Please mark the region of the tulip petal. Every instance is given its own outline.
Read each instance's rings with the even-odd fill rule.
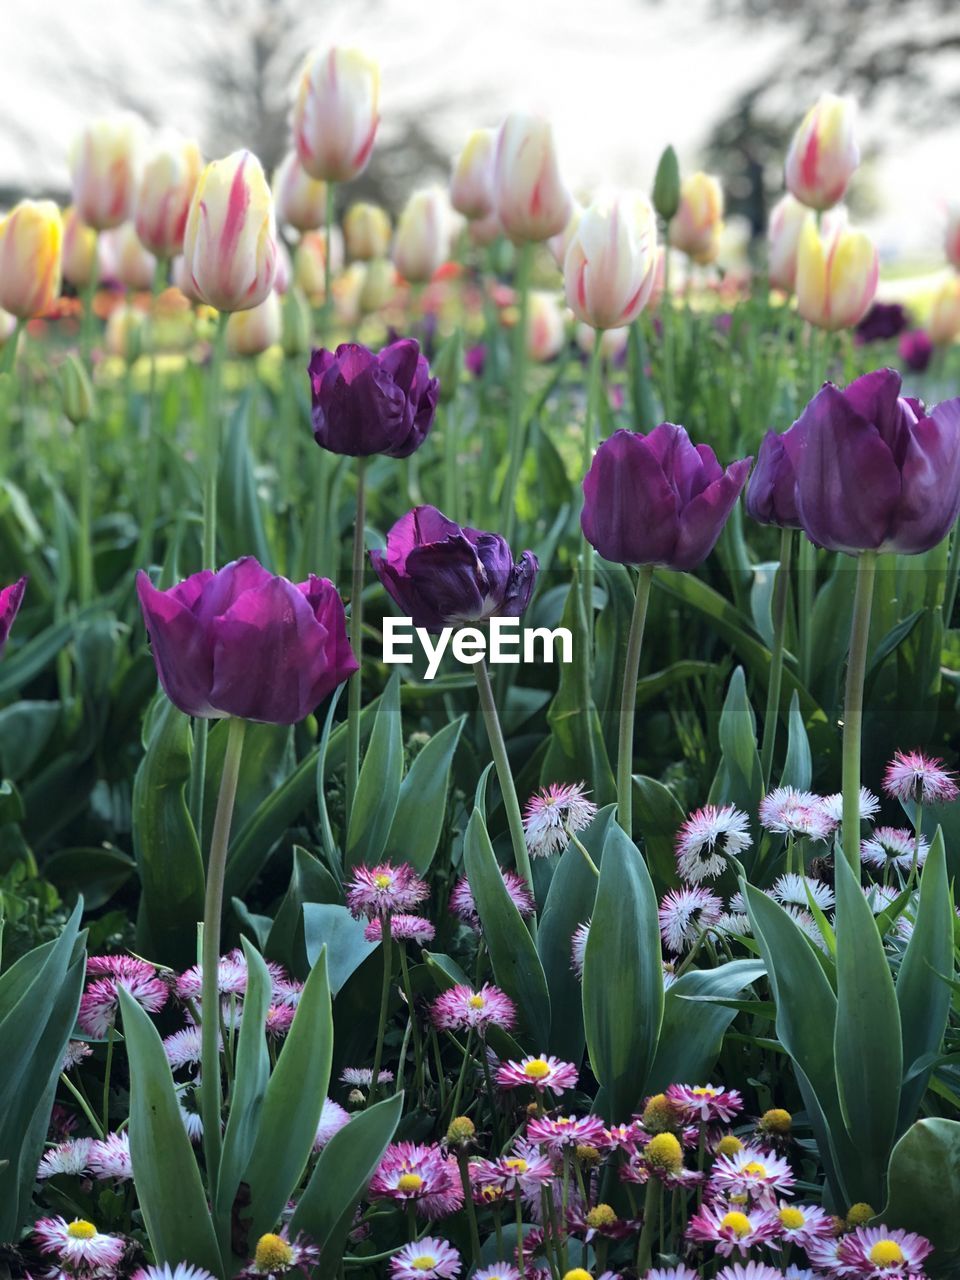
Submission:
[[[665,453],[670,446],[670,434],[658,427],[647,437],[621,429],[600,446],[583,481],[584,503],[580,522],[585,537],[606,560],[623,564],[652,564],[668,562],[679,534],[679,500],[657,456],[656,448],[661,446]],[[670,428],[675,433],[683,428]]]
[[[901,465],[902,488],[885,549],[908,554],[919,554],[931,549],[946,536],[960,513],[960,399],[953,399],[938,405],[908,433],[904,459]]]
[[[670,563],[671,568],[687,571],[694,569],[705,560],[714,547],[747,479],[753,459],[749,457],[732,463],[720,477],[709,484],[680,511],[680,532]]]
[[[213,679],[213,654],[202,624],[187,602],[178,597],[178,588],[165,592],[154,587],[146,573],[140,570],[136,582],[138,595],[160,682],[169,699],[184,713],[201,718],[215,718],[223,713],[215,709],[210,696]]]

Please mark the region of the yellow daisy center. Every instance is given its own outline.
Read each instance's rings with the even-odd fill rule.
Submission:
[[[847,1215],[846,1224],[852,1227],[863,1225],[875,1216],[875,1212],[871,1205],[865,1202],[857,1202],[849,1208]]]
[[[718,1155],[731,1156],[744,1149],[744,1145],[741,1140],[732,1134],[727,1134],[722,1137],[719,1142],[717,1148]]]
[[[521,1174],[527,1171],[528,1163],[524,1158],[514,1157],[506,1160],[506,1164],[507,1168],[516,1173]]]
[[[293,1260],[293,1251],[289,1243],[276,1234],[268,1233],[261,1236],[257,1243],[254,1256],[254,1263],[258,1270],[270,1272],[287,1268]]]
[[[793,1207],[785,1207],[779,1211],[779,1219],[784,1228],[788,1230],[796,1230],[802,1227],[805,1222],[805,1217],[801,1210]]]
[[[871,1249],[868,1256],[871,1262],[879,1266],[888,1266],[904,1263],[905,1259],[903,1252],[899,1245],[893,1240],[885,1239],[877,1242]]]
[[[469,997],[468,1002],[469,1006],[475,1009],[480,1009],[484,1007],[485,1003],[484,997],[478,994],[475,994]]]
[[[762,1178],[766,1177],[768,1172],[766,1167],[762,1162],[752,1161],[745,1164],[742,1168],[742,1173],[751,1178]]]
[[[93,1223],[86,1220],[79,1219],[70,1223],[66,1230],[66,1235],[72,1239],[81,1240],[88,1240],[94,1238],[97,1234],[97,1230]]]
[[[496,1202],[500,1200],[505,1196],[502,1188],[495,1186],[486,1186],[481,1189],[481,1197],[484,1202]]]
[[[700,1097],[716,1097],[719,1091],[709,1086],[695,1086],[691,1091],[693,1095]]]
[[[551,1067],[544,1059],[533,1059],[525,1064],[523,1068],[524,1075],[531,1079],[538,1080],[543,1079],[550,1074]]]
[[[720,1224],[721,1229],[730,1231],[739,1239],[746,1237],[752,1230],[752,1224],[746,1215],[737,1211],[731,1211],[724,1216]]]
[[[415,1173],[405,1173],[400,1176],[397,1182],[397,1189],[403,1193],[414,1193],[420,1190],[424,1183],[423,1177]]]
[[[391,883],[391,876],[386,873],[377,873],[373,878],[375,885],[380,889],[385,889],[389,887]]]
[[[774,1108],[765,1112],[760,1122],[760,1127],[769,1132],[784,1134],[790,1132],[792,1125],[792,1116],[787,1110],[780,1108]]]
[[[575,1268],[566,1272],[563,1277],[563,1280],[592,1280],[589,1272],[581,1268]]]
[[[681,1145],[676,1137],[669,1133],[661,1133],[652,1138],[646,1145],[644,1149],[644,1156],[650,1165],[664,1171],[676,1173],[681,1169],[683,1158]]]
[[[428,1254],[424,1254],[413,1259],[411,1265],[414,1270],[425,1272],[431,1270],[437,1265],[436,1258],[432,1255]]]
[[[600,1203],[588,1212],[586,1220],[589,1227],[599,1228],[612,1226],[617,1220],[616,1213],[609,1204]]]

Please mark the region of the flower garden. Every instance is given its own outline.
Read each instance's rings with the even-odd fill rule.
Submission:
[[[418,189],[397,217],[350,194],[377,144],[379,71],[364,54],[334,47],[306,59],[293,104],[288,155],[271,179],[247,150],[205,164],[194,142],[153,136],[124,114],[91,122],[72,144],[70,208],[25,198],[0,223],[0,1271],[11,1278],[186,1280],[300,1276],[334,1280],[930,1280],[960,1274],[960,822],[957,605],[960,496],[960,214],[948,219],[943,257],[955,270],[921,319],[878,295],[879,251],[842,207],[860,164],[853,102],[825,94],[796,126],[762,261],[746,274],[716,268],[725,204],[720,182],[664,153],[647,188],[570,196],[546,119],[517,113],[467,139],[447,186]],[[505,621],[515,647],[492,645]]]

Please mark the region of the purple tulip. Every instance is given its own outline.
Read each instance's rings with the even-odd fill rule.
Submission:
[[[233,562],[217,572],[202,570],[165,592],[155,588],[142,570],[137,576],[137,588],[160,682],[171,701],[184,713],[203,718],[235,717],[268,723],[295,724],[312,712],[324,697],[359,668],[347,639],[342,601],[330,581],[312,576],[300,585],[270,574],[251,556]]]
[[[906,312],[902,304],[875,302],[855,327],[855,338],[858,345],[868,344],[872,342],[888,340],[898,336],[906,329],[908,321]]]
[[[420,506],[404,515],[389,531],[385,550],[370,551],[373,567],[388,593],[414,624],[435,632],[448,625],[480,622],[495,616],[518,617],[529,603],[539,565],[535,554],[525,550],[516,565],[507,541],[496,534],[460,527],[432,506]]]
[[[312,417],[316,443],[335,453],[353,456],[383,454],[398,458],[410,456],[423,443],[433,424],[439,391],[438,379],[430,377],[429,367],[414,339],[402,339],[384,348],[378,355],[358,343],[341,344],[334,353],[326,349],[314,350],[309,366],[313,400]]]
[[[934,352],[934,344],[928,333],[922,329],[907,331],[900,338],[898,346],[898,352],[901,359],[909,370],[915,372],[923,372],[928,368]]]
[[[960,398],[944,401],[927,415],[920,401],[900,397],[901,377],[895,370],[883,369],[861,376],[843,391],[829,382],[811,399],[799,421],[801,440],[796,463],[798,509],[802,527],[811,540],[825,548],[854,554],[862,550],[916,554],[929,550],[945,537],[960,512]]]
[[[25,576],[9,586],[0,590],[0,656],[2,656],[11,628],[19,610],[25,591],[27,580]]]
[[[757,522],[784,528],[801,528],[797,506],[795,462],[800,445],[800,429],[798,423],[783,434],[772,430],[767,432],[759,449],[756,463],[745,492],[744,502],[747,513]]]
[[[658,565],[677,570],[692,570],[704,561],[713,548],[747,478],[752,458],[741,459],[723,470],[709,445],[694,446],[683,427],[663,422],[647,435],[619,429],[599,447],[583,482],[584,500],[581,523],[585,537],[606,560],[623,564]]]

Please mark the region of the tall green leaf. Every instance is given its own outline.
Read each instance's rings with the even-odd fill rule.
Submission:
[[[960,1215],[956,1212],[960,1201],[960,1122],[940,1117],[919,1120],[904,1134],[894,1148],[889,1162],[887,1203],[880,1217],[883,1223],[891,1228],[917,1232],[931,1241],[935,1251],[924,1265],[924,1270],[933,1277],[956,1277],[960,1263]]]
[[[400,787],[397,806],[386,843],[387,855],[408,862],[422,875],[427,872],[437,851],[443,827],[451,768],[465,718],[461,717],[438,731],[417,755]]]
[[[348,830],[345,855],[345,866],[350,869],[362,863],[376,863],[382,856],[398,804],[403,766],[403,747],[399,691],[399,676],[395,674],[388,683],[381,698],[369,743],[361,767]]]

